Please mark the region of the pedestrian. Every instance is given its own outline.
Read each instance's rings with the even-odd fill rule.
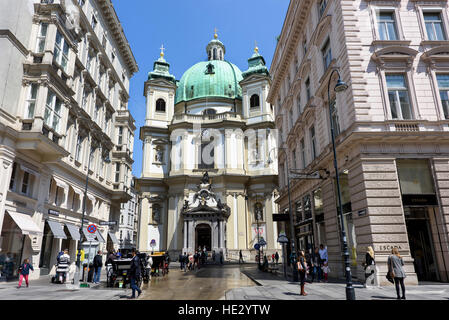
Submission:
[[[57,258],[57,263],[59,263],[60,258],[64,253],[62,250],[58,253]]]
[[[26,287],[29,287],[29,279],[28,281],[29,272],[30,268],[34,273],[34,269],[32,265],[30,264],[29,259],[24,259],[23,263],[20,266],[18,270],[19,276],[19,280],[18,287],[16,288],[20,288],[23,280],[25,277]]]
[[[101,269],[103,265],[102,260],[102,254],[101,250],[98,250],[97,254],[94,258],[93,262],[94,272],[94,277],[93,282],[98,284],[99,282],[100,284],[100,279]]]
[[[267,272],[268,270],[268,259],[266,255],[264,255],[263,260],[263,262],[262,271]]]
[[[212,252],[212,260],[215,265],[216,262],[216,254],[214,249]]]
[[[279,255],[277,251],[276,250],[275,257],[276,265],[278,265],[279,257]]]
[[[224,258],[223,251],[220,251],[220,263],[223,264],[224,264]]]
[[[365,282],[364,286],[366,287],[366,283],[369,276],[375,272],[370,268],[368,267],[376,265],[375,264],[374,253],[373,247],[369,246],[368,245],[367,250],[365,257],[365,261],[363,264],[363,265],[365,272]]]
[[[315,248],[314,252],[312,253],[312,257],[311,276],[312,276],[311,280],[312,284],[316,276],[318,282],[320,282],[322,277],[321,274],[320,259],[319,250],[318,248]]]
[[[184,268],[184,257],[182,253],[182,251],[179,255],[180,269],[183,270]],[[185,253],[184,254],[185,256]]]
[[[239,250],[239,264],[242,263],[244,263],[242,251],[243,250]]]
[[[299,258],[297,264],[297,269],[299,273],[300,279],[300,289],[301,287],[300,295],[305,296],[308,294],[305,291],[305,283],[307,272],[307,265],[304,253],[305,252],[301,251],[299,253]]]
[[[327,245],[326,247],[322,244],[320,244],[320,248],[318,252],[319,252],[319,269],[321,273],[320,281],[321,281],[323,277],[322,268],[324,265],[324,263],[328,261],[328,256]]]
[[[192,269],[194,265],[194,257],[192,253],[189,253],[189,258],[188,256],[189,264],[188,269],[191,270],[192,270]]]
[[[116,255],[117,259],[121,259],[122,257],[122,253],[120,252],[120,248],[116,253]]]
[[[392,254],[388,258],[388,272],[394,280],[397,295],[397,299],[401,299],[405,300],[405,290],[404,279],[406,275],[404,268],[403,269],[404,263],[402,257],[400,256],[398,248],[392,248]],[[400,295],[399,285],[401,286],[402,294],[402,298]]]
[[[69,272],[70,262],[70,257],[68,253],[68,249],[66,249],[62,252],[64,252],[62,256],[60,256],[56,271],[59,276],[59,281],[60,283],[64,283],[66,281],[67,275],[68,270]]]
[[[186,272],[189,261],[189,258],[187,254],[185,252],[183,258],[184,266],[183,264],[184,268],[184,272]]]
[[[273,252],[272,257],[272,263],[274,266],[275,262],[275,255]]]
[[[135,293],[137,291],[139,297],[142,292],[141,290],[137,285],[138,279],[139,279],[141,275],[140,260],[138,256],[137,255],[136,249],[132,249],[132,256],[130,272],[130,278],[132,293],[131,297],[128,299],[132,299],[136,298]]]
[[[198,269],[198,262],[199,258],[198,255],[198,251],[195,251],[194,258],[193,268],[194,270],[196,266]]]
[[[324,280],[327,284],[328,280],[328,274],[330,273],[330,269],[328,265],[328,263],[326,260],[323,264],[322,268],[324,276]]]

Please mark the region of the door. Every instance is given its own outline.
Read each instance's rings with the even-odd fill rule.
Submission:
[[[203,249],[205,245],[207,251],[211,251],[211,229],[209,225],[205,224],[201,224],[196,227],[195,232],[196,230],[196,237],[195,250],[199,248]]]
[[[419,281],[438,281],[436,261],[434,251],[433,243],[431,237],[430,226],[427,207],[410,207],[404,209],[406,223],[411,255],[414,260],[415,271]]]

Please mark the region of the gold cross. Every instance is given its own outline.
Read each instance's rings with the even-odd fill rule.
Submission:
[[[217,39],[218,38],[217,31],[218,31],[217,28],[214,28],[214,38]]]
[[[160,54],[162,58],[164,55],[164,51],[166,48],[165,49],[162,43],[161,49],[160,47],[161,51],[161,53]]]
[[[257,53],[259,49],[258,50],[257,42],[255,39],[255,47],[254,52],[256,52]]]

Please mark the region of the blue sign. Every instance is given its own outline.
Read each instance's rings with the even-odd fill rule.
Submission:
[[[267,245],[266,241],[262,238],[259,242],[258,244],[261,246],[266,246]]]
[[[260,249],[260,246],[257,242],[254,246],[255,249],[258,250]]]

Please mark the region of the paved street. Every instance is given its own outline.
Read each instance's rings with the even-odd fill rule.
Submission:
[[[331,281],[328,283],[318,283],[306,284],[306,292],[308,295],[304,297],[299,295],[300,289],[299,284],[284,280],[282,272],[275,275],[258,271],[256,266],[252,265],[243,267],[241,270],[258,284],[258,286],[237,288],[226,292],[226,300],[345,300],[345,285],[344,281]],[[406,300],[449,300],[449,284],[437,283],[428,283],[415,286],[406,286]],[[354,287],[357,300],[396,300],[396,294],[395,287],[393,286],[374,288],[364,288],[362,284],[358,283],[354,283]]]

